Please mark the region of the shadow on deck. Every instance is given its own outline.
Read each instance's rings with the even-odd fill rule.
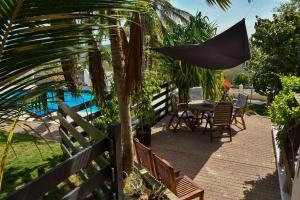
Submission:
[[[166,125],[170,117],[165,118],[154,127],[153,131],[151,149],[157,154],[170,162],[177,168],[200,184],[205,190],[205,199],[254,199],[273,200],[280,199],[280,192],[278,183],[272,139],[271,130],[271,124],[268,118],[257,116],[250,116],[245,118],[247,129],[243,130],[234,125],[232,126],[233,134],[233,141],[229,143],[229,138],[219,139],[214,139],[213,143],[209,143],[209,133],[203,134],[203,126],[192,132],[184,127],[175,132],[166,129]]]

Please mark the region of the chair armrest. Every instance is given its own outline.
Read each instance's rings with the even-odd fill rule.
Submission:
[[[174,171],[175,177],[179,177],[180,176],[180,172],[182,171],[178,170],[175,169]]]

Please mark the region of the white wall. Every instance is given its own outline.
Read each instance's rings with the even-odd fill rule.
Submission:
[[[291,199],[294,200],[300,200],[300,161],[299,157],[298,158],[295,174],[294,180],[293,182],[292,197]],[[298,150],[298,154],[299,156],[299,151]]]

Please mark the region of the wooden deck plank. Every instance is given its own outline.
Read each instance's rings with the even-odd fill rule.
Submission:
[[[216,140],[212,143],[209,142],[209,134],[204,135],[202,126],[193,132],[188,129],[182,128],[175,133],[171,130],[166,130],[166,125],[169,119],[168,117],[164,119],[151,130],[153,131],[151,148],[153,152],[172,163],[175,167],[194,180],[205,189],[205,199],[248,199],[275,200],[280,199],[280,193],[276,169],[274,151],[272,142],[271,127],[271,123],[268,118],[259,116],[245,116],[247,129],[242,131],[233,124],[233,140],[231,143],[227,137],[220,140]]]

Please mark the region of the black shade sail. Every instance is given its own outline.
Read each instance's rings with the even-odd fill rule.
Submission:
[[[222,33],[209,40],[205,42],[200,44],[184,45],[169,47],[153,48],[153,50],[168,56],[175,59],[179,59],[186,63],[193,65],[199,66],[204,68],[215,69],[226,69],[235,67],[250,59],[250,51],[248,38],[245,23],[245,18],[233,26]]]

